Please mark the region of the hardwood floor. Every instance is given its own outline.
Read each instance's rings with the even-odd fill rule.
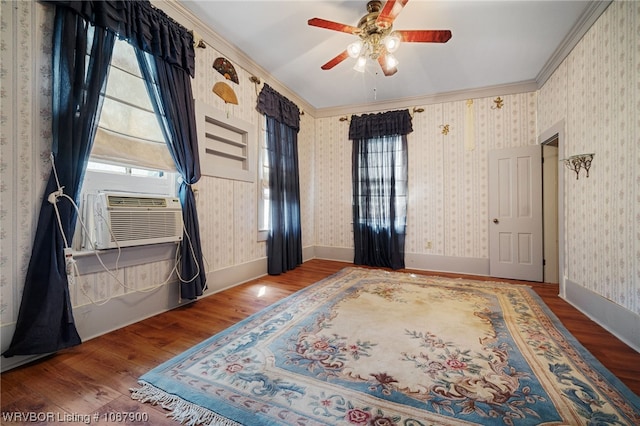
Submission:
[[[166,418],[166,411],[160,407],[139,403],[130,399],[129,389],[137,386],[137,378],[151,369],[203,340],[275,302],[349,265],[345,263],[321,260],[310,260],[295,270],[279,276],[267,276],[201,299],[196,302],[156,316],[88,341],[77,347],[62,351],[45,359],[1,374],[1,394],[2,424],[50,424],[75,422],[97,424],[124,424],[175,425],[179,423]],[[640,395],[640,354],[623,343],[558,297],[558,285],[525,283],[532,286],[573,335],[613,373],[621,379],[633,392]],[[7,413],[36,416],[33,420],[8,422]],[[146,422],[125,421],[117,417],[123,412],[129,420],[146,418]],[[266,290],[263,296],[257,296],[263,285]],[[496,280],[488,277],[469,277],[484,280]],[[435,274],[452,277],[461,277],[455,274]]]

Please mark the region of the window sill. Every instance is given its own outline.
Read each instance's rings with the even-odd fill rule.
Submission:
[[[106,271],[100,261],[110,270],[175,259],[175,254],[177,247],[177,243],[163,243],[159,244],[121,248],[119,254],[117,249],[99,250],[97,252],[91,251],[74,251],[73,254],[80,275],[89,274]]]

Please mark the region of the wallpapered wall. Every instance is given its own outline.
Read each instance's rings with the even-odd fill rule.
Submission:
[[[50,102],[50,82],[51,70],[49,62],[43,52],[51,49],[47,43],[50,39],[51,28],[45,24],[40,8],[35,10],[30,2],[1,1],[0,12],[0,323],[7,323],[15,320],[22,293],[22,284],[28,262],[37,219],[36,212],[40,203],[45,181],[50,170],[48,158],[51,143]],[[41,31],[46,39],[44,43],[35,40],[31,35]],[[42,75],[38,82],[34,81],[35,75]]]
[[[569,279],[640,315],[640,41],[640,2],[615,1],[604,13],[540,90],[538,102],[538,128],[542,132],[561,120],[565,120],[566,136],[564,153],[560,153],[560,158],[583,153],[595,153],[589,179],[585,178],[583,173],[577,181],[572,171],[565,175],[566,274]]]
[[[466,258],[488,258],[488,183],[487,152],[492,149],[536,144],[536,92],[503,96],[504,106],[500,109],[495,108],[494,98],[474,99],[469,107],[466,100],[425,106],[425,112],[413,114],[413,132],[408,135],[409,168],[407,234],[405,252],[420,253]],[[353,241],[351,218],[351,143],[348,139],[348,122],[340,121],[338,117],[316,119],[316,164],[315,187],[317,196],[316,211],[316,246],[353,248]],[[471,108],[475,129],[474,145],[465,144],[464,130],[466,109]],[[445,125],[449,126],[448,134],[442,134]]]
[[[637,77],[640,71],[640,2],[614,2],[539,92],[505,95],[503,109],[493,109],[493,98],[473,99],[474,148],[465,145],[464,131],[466,100],[424,106],[425,112],[413,115],[414,132],[409,136],[410,170],[407,252],[464,258],[488,258],[487,153],[490,149],[536,144],[538,134],[564,118],[566,122],[566,142],[564,156],[584,152],[596,152],[590,179],[573,180],[569,171],[565,175],[566,272],[570,279],[636,313],[640,313],[640,189],[640,97]],[[50,169],[50,67],[51,11],[40,3],[2,1],[0,17],[0,324],[6,326],[16,319],[44,184]],[[306,114],[302,116],[299,146],[304,247],[351,248],[351,145],[347,138],[349,124],[334,117],[316,118]],[[256,240],[257,208],[257,184],[205,177],[196,185],[207,271],[214,271],[265,258],[265,244]],[[224,78],[210,67],[218,53],[212,46],[197,50],[194,96],[236,117],[261,126],[260,115],[255,112],[256,93],[247,71],[236,66],[241,85],[232,84],[240,105],[227,105],[210,91],[214,83]],[[83,276],[71,290],[74,307],[90,303],[80,285],[95,302],[126,292],[106,272]],[[164,279],[172,267],[170,261],[125,268],[119,272],[120,279],[135,289]],[[449,134],[443,135],[441,125],[449,124]]]
[[[196,186],[198,207],[201,224],[204,255],[209,264],[209,270],[216,270],[248,262],[266,256],[266,243],[257,241],[258,215],[257,209],[258,191],[257,182],[243,182],[204,176]],[[212,68],[213,61],[221,55],[210,45],[205,49],[196,48],[196,75],[193,87],[194,97],[232,116],[251,123],[256,126],[258,136],[262,138],[263,118],[255,109],[257,100],[256,87],[249,79],[251,75],[238,66],[234,66],[238,74],[239,85],[227,80]],[[301,211],[303,247],[313,245],[313,192],[312,188],[313,138],[313,118],[308,115],[301,115],[301,129],[298,135],[298,146],[300,162]],[[238,105],[226,104],[222,99],[212,92],[212,88],[217,81],[225,81],[235,90],[238,100]]]
[[[2,60],[0,75],[1,126],[0,146],[0,324],[5,325],[15,322],[20,302],[44,185],[50,171],[49,154],[51,149],[50,120],[51,89],[50,85],[51,69],[50,61],[53,8],[34,2],[1,1],[0,52]],[[203,176],[195,187],[206,267],[209,272],[261,259],[266,256],[266,244],[257,240],[257,184]],[[77,307],[94,302],[100,303],[134,290],[143,290],[166,280],[173,268],[173,260],[118,269],[114,279],[107,271],[83,275],[70,288],[73,307]],[[196,76],[193,82],[194,97],[228,114],[253,124],[259,132],[262,125],[262,117],[255,109],[257,97],[256,88],[245,70],[237,66],[239,84],[228,81],[236,93],[239,105],[227,104],[211,91],[216,82],[226,79],[211,67],[219,54],[212,46],[196,50]],[[301,203],[303,247],[312,246],[314,240],[313,207],[313,156],[314,118],[303,114],[299,136]]]

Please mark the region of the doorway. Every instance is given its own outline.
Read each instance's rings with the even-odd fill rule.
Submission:
[[[550,231],[550,235],[544,238],[552,242],[549,246],[551,251],[555,250],[555,255],[545,249],[544,257],[547,261],[557,264],[557,273],[552,267],[544,272],[544,282],[552,283],[557,282],[559,286],[559,297],[566,297],[565,281],[566,277],[565,251],[564,186],[564,165],[562,159],[564,154],[565,132],[565,120],[561,120],[540,134],[537,142],[551,153],[555,151],[556,159],[545,160],[548,167],[543,173],[543,177],[549,185],[556,189],[547,189],[547,194],[556,199],[555,208],[552,201],[547,201],[543,206],[543,217],[547,218],[547,224],[543,226],[546,231],[555,227],[555,231]],[[556,172],[551,171],[554,167]]]
[[[542,151],[543,161],[542,165],[543,195],[543,266],[543,280],[547,283],[559,283],[559,255],[558,220],[558,136],[556,135],[542,144]]]

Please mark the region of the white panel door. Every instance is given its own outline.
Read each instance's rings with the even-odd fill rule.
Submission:
[[[489,215],[490,275],[496,277],[542,282],[543,278],[542,188],[542,163],[541,146],[535,145],[489,151]]]

